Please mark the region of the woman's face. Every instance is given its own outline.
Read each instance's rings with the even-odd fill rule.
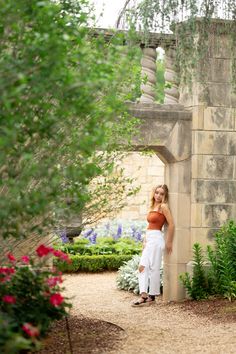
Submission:
[[[160,203],[162,203],[164,200],[165,193],[163,189],[160,187],[161,188],[157,188],[154,194],[154,196],[155,202]]]

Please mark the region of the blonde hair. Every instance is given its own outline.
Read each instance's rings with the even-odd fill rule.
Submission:
[[[157,189],[162,188],[164,191],[164,201],[163,199],[162,203],[168,203],[169,192],[168,188],[166,184],[161,184],[163,185],[158,185],[153,188],[150,200],[150,209],[153,209],[154,207],[155,201],[154,196]]]

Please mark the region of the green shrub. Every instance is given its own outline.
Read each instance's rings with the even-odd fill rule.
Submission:
[[[208,257],[211,263],[211,274],[213,281],[214,290],[215,292],[224,296],[231,300],[232,298],[236,298],[236,224],[231,220],[226,224],[216,233],[215,238],[215,247],[214,251],[210,246],[207,247]]]
[[[114,254],[121,255],[132,255],[141,253],[142,246],[141,242],[137,242],[130,238],[122,238],[115,240],[110,237],[99,237],[96,244],[92,244],[86,239],[81,239],[81,241],[77,241],[73,244],[66,243],[57,245],[57,249],[61,249],[60,250],[71,255],[110,255]]]
[[[198,300],[203,299],[208,297],[211,291],[209,286],[207,274],[205,268],[205,259],[204,259],[202,247],[197,243],[196,242],[193,246],[193,251],[194,255],[193,260],[194,264],[192,277],[190,277],[189,273],[186,272],[180,275],[180,279],[182,282],[187,291],[188,295],[193,299]]]
[[[20,333],[17,325],[13,318],[12,318],[8,315],[7,314],[0,311],[0,349],[2,354],[16,354],[23,350],[27,350],[32,349],[32,345],[31,340],[27,339],[23,336],[23,333]]]
[[[208,245],[207,248],[207,255],[209,266],[206,268],[202,249],[200,245],[196,243],[193,247],[194,253],[194,259],[193,276],[191,277],[189,273],[180,274],[180,279],[191,298],[199,300],[207,297],[210,295],[221,295],[228,298],[231,302],[232,298],[236,298],[236,225],[234,221],[230,220],[216,233],[215,237],[214,248]]]
[[[82,255],[73,255],[70,257],[71,263],[69,264],[58,259],[54,260],[54,263],[60,271],[65,272],[80,272],[78,271],[94,272],[106,270],[117,270],[124,262],[129,260],[133,256],[129,255],[94,255],[90,256],[86,255],[80,256]]]
[[[70,262],[68,255],[45,245],[40,245],[36,250],[37,257],[22,256],[21,259],[16,259],[13,254],[9,253],[0,268],[0,352],[5,354],[12,353],[16,353],[21,349],[30,349],[34,350],[40,347],[40,339],[46,335],[50,324],[54,321],[62,318],[67,315],[68,310],[71,306],[65,297],[61,295],[61,291],[65,290],[61,287],[62,280],[61,273],[54,269],[50,269],[46,266],[48,257],[52,255],[68,263]]]

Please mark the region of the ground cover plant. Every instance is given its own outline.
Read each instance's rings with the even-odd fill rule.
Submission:
[[[51,269],[47,266],[48,258],[52,256],[61,259],[70,264],[69,256],[60,251],[42,244],[37,247],[34,258],[25,255],[17,259],[13,254],[9,253],[0,268],[0,352],[5,354],[16,353],[23,349],[36,350],[41,347],[41,339],[46,336],[53,321],[61,319],[68,315],[68,310],[71,306],[69,300],[62,295],[63,289],[61,285],[63,281],[61,273],[55,268]]]

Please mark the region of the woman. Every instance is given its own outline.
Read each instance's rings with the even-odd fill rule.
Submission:
[[[167,203],[168,201],[168,187],[165,185],[159,185],[154,188],[151,198],[151,203],[150,210],[147,216],[148,226],[143,245],[143,250],[139,265],[139,288],[141,296],[139,300],[132,303],[132,306],[139,307],[150,304],[155,302],[155,296],[160,294],[160,270],[163,250],[166,248],[167,253],[171,255],[174,232],[174,225],[173,218]],[[168,226],[166,238],[166,245],[161,229],[166,222]]]

